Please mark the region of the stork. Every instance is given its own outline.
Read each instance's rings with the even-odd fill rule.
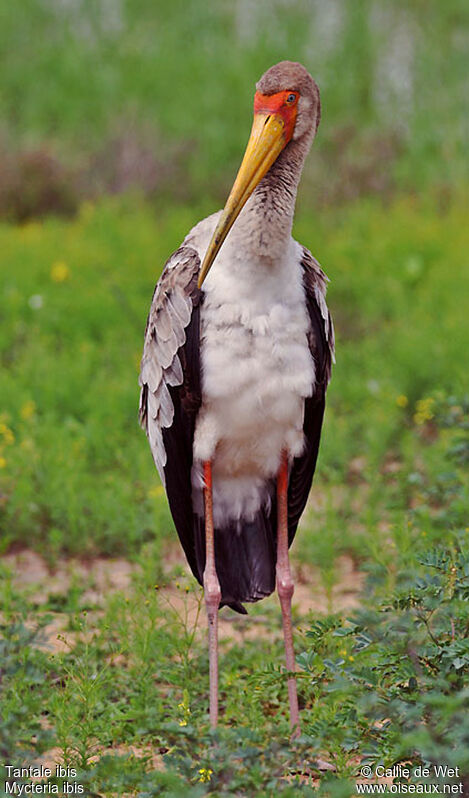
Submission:
[[[291,237],[298,182],[321,117],[319,88],[302,64],[284,61],[271,67],[256,84],[253,124],[245,155],[224,209],[197,223],[167,262],[155,289],[146,327],[140,377],[140,421],[147,434],[153,457],[167,494],[172,517],[191,570],[204,589],[209,636],[210,725],[216,727],[218,719],[218,609],[225,605],[245,615],[244,602],[255,602],[272,593],[277,585],[282,614],[292,735],[300,734],[291,615],[293,584],[288,553],[310,490],[317,457],[327,388],[334,354],[333,328],[325,300],[327,278],[310,252]]]

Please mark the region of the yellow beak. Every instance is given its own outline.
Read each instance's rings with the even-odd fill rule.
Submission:
[[[198,287],[200,288],[224,241],[240,212],[253,191],[275,161],[287,143],[286,141],[283,117],[279,114],[255,113],[254,120],[250,136],[242,163],[222,214],[211,239],[200,270],[198,281]]]

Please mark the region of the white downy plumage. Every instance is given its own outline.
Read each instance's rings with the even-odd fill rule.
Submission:
[[[301,264],[302,248],[288,235],[269,239],[268,251],[260,256],[258,240],[254,242],[250,223],[256,221],[256,213],[249,214],[249,202],[218,256],[216,267],[211,270],[204,283],[205,296],[201,311],[202,406],[198,414],[194,442],[193,484],[195,510],[202,512],[202,461],[212,460],[214,519],[215,526],[227,520],[251,520],[262,505],[269,501],[268,481],[277,475],[282,448],[293,458],[301,454],[304,445],[303,434],[304,401],[314,390],[314,365],[307,341],[308,320],[306,309]],[[215,214],[200,222],[189,234],[184,242],[203,256],[219,216]]]

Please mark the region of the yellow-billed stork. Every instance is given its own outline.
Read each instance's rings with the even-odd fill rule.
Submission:
[[[291,599],[294,588],[288,552],[309,493],[317,457],[328,381],[334,352],[333,328],[325,300],[327,278],[310,252],[294,240],[291,235],[296,196],[303,165],[320,121],[320,97],[317,85],[302,64],[285,61],[272,66],[257,83],[254,104],[254,120],[246,152],[225,208],[196,224],[166,264],[154,294],[146,328],[140,378],[140,420],[147,433],[154,460],[165,488],[176,529],[193,573],[204,588],[209,633],[210,723],[215,728],[218,717],[218,662],[217,623],[219,607],[225,605],[245,614],[244,602],[254,602],[278,590],[283,623],[292,733],[300,732],[291,617]]]

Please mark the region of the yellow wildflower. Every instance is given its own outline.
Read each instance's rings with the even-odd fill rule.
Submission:
[[[431,397],[426,398],[418,400],[416,404],[416,411],[413,417],[413,419],[416,424],[421,426],[434,417],[434,414],[432,410],[435,400]]]
[[[213,773],[213,770],[209,768],[200,768],[198,772],[199,773],[199,777],[198,781],[201,782],[209,782]]]
[[[397,406],[401,408],[405,408],[408,404],[408,397],[403,394],[399,394],[401,395],[397,396],[396,401]]]
[[[53,263],[51,269],[50,276],[52,280],[57,283],[62,283],[70,278],[70,271],[68,265],[63,261],[57,261]]]
[[[30,419],[35,415],[36,410],[36,406],[33,400],[27,400],[22,406],[20,410],[20,414],[22,419],[26,421]]]
[[[183,701],[178,704],[178,709],[181,711],[182,717],[179,721],[179,726],[186,726],[190,718],[191,712],[189,704],[189,695],[186,689],[183,692]]]
[[[2,469],[6,467],[7,463],[6,459],[2,456],[0,456],[0,469]]]
[[[4,422],[0,422],[0,434],[3,438],[3,445],[9,445],[13,443],[15,439],[12,431]]]

